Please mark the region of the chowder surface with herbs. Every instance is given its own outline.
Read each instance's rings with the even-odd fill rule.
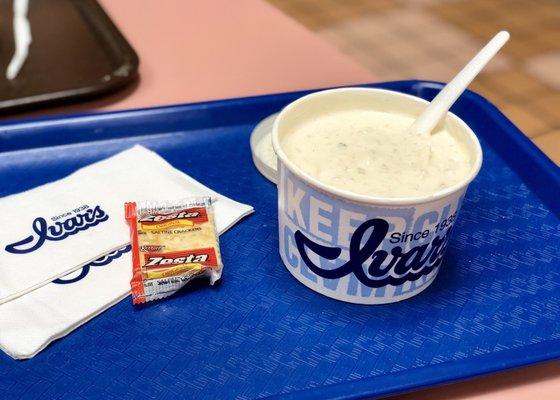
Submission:
[[[335,112],[302,122],[281,140],[281,145],[287,157],[305,173],[327,185],[359,194],[380,197],[390,197],[394,198],[429,195],[459,183],[471,172],[472,161],[465,143],[458,136],[446,129],[435,130],[430,136],[410,135],[407,130],[414,120],[412,116],[365,110],[349,110]]]

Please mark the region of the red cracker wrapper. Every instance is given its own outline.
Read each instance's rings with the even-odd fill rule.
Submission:
[[[175,201],[151,202],[125,202],[125,216],[130,229],[132,252],[133,274],[131,284],[133,304],[139,304],[170,296],[195,278],[208,277],[212,285],[221,277],[222,267],[218,237],[215,225],[211,197],[201,197]]]

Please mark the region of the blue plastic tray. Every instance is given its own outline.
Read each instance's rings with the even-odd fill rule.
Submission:
[[[281,264],[277,250],[276,188],[253,167],[249,146],[250,131],[257,122],[305,93],[301,92],[243,99],[102,114],[66,117],[8,124],[0,128],[0,196],[18,192],[62,177],[77,169],[138,143],[155,150],[175,166],[223,194],[253,205],[257,212],[223,235],[221,242],[225,266],[223,281],[216,287],[194,287],[170,299],[135,309],[127,299],[28,361],[17,362],[0,353],[0,398],[85,398],[132,399],[149,398],[246,399],[278,395],[294,399],[358,398],[384,395],[444,383],[560,357],[560,170],[492,105],[474,93],[465,93],[452,109],[476,131],[484,148],[485,164],[466,197],[443,267],[434,284],[419,296],[394,305],[362,306],[344,303],[318,295],[297,282]],[[442,85],[426,82],[409,81],[375,85],[431,99]]]

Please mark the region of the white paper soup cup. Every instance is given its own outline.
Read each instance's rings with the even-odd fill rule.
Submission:
[[[450,237],[450,233],[468,185],[478,173],[483,158],[480,144],[471,129],[458,117],[449,112],[443,123],[456,138],[464,142],[471,156],[472,166],[470,173],[458,184],[427,196],[399,198],[385,198],[358,194],[326,185],[303,171],[288,158],[282,148],[283,140],[297,124],[314,117],[341,110],[362,109],[417,115],[426,107],[427,102],[419,98],[386,90],[363,88],[342,88],[317,92],[300,98],[283,109],[274,124],[272,133],[274,149],[278,157],[279,250],[283,262],[290,273],[303,284],[315,291],[332,298],[353,303],[366,304],[390,303],[409,298],[421,292],[431,284],[437,274]]]

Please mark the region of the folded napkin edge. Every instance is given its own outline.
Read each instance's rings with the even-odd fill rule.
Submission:
[[[32,358],[43,350],[53,342],[66,336],[99,315],[120,302],[129,296],[131,292],[128,292],[118,297],[113,301],[108,303],[103,307],[99,309],[94,313],[89,315],[73,324],[65,329],[49,337],[49,339],[29,352],[21,351],[20,352],[12,351],[0,344],[0,350],[1,350],[15,360],[26,360]]]
[[[0,305],[7,303],[29,293],[42,287],[46,285],[59,278],[76,271],[90,263],[100,258],[129,244],[130,242],[128,241],[123,244],[115,246],[92,258],[71,268],[44,281],[29,287],[25,289],[15,293],[9,295],[5,297],[0,297]]]

